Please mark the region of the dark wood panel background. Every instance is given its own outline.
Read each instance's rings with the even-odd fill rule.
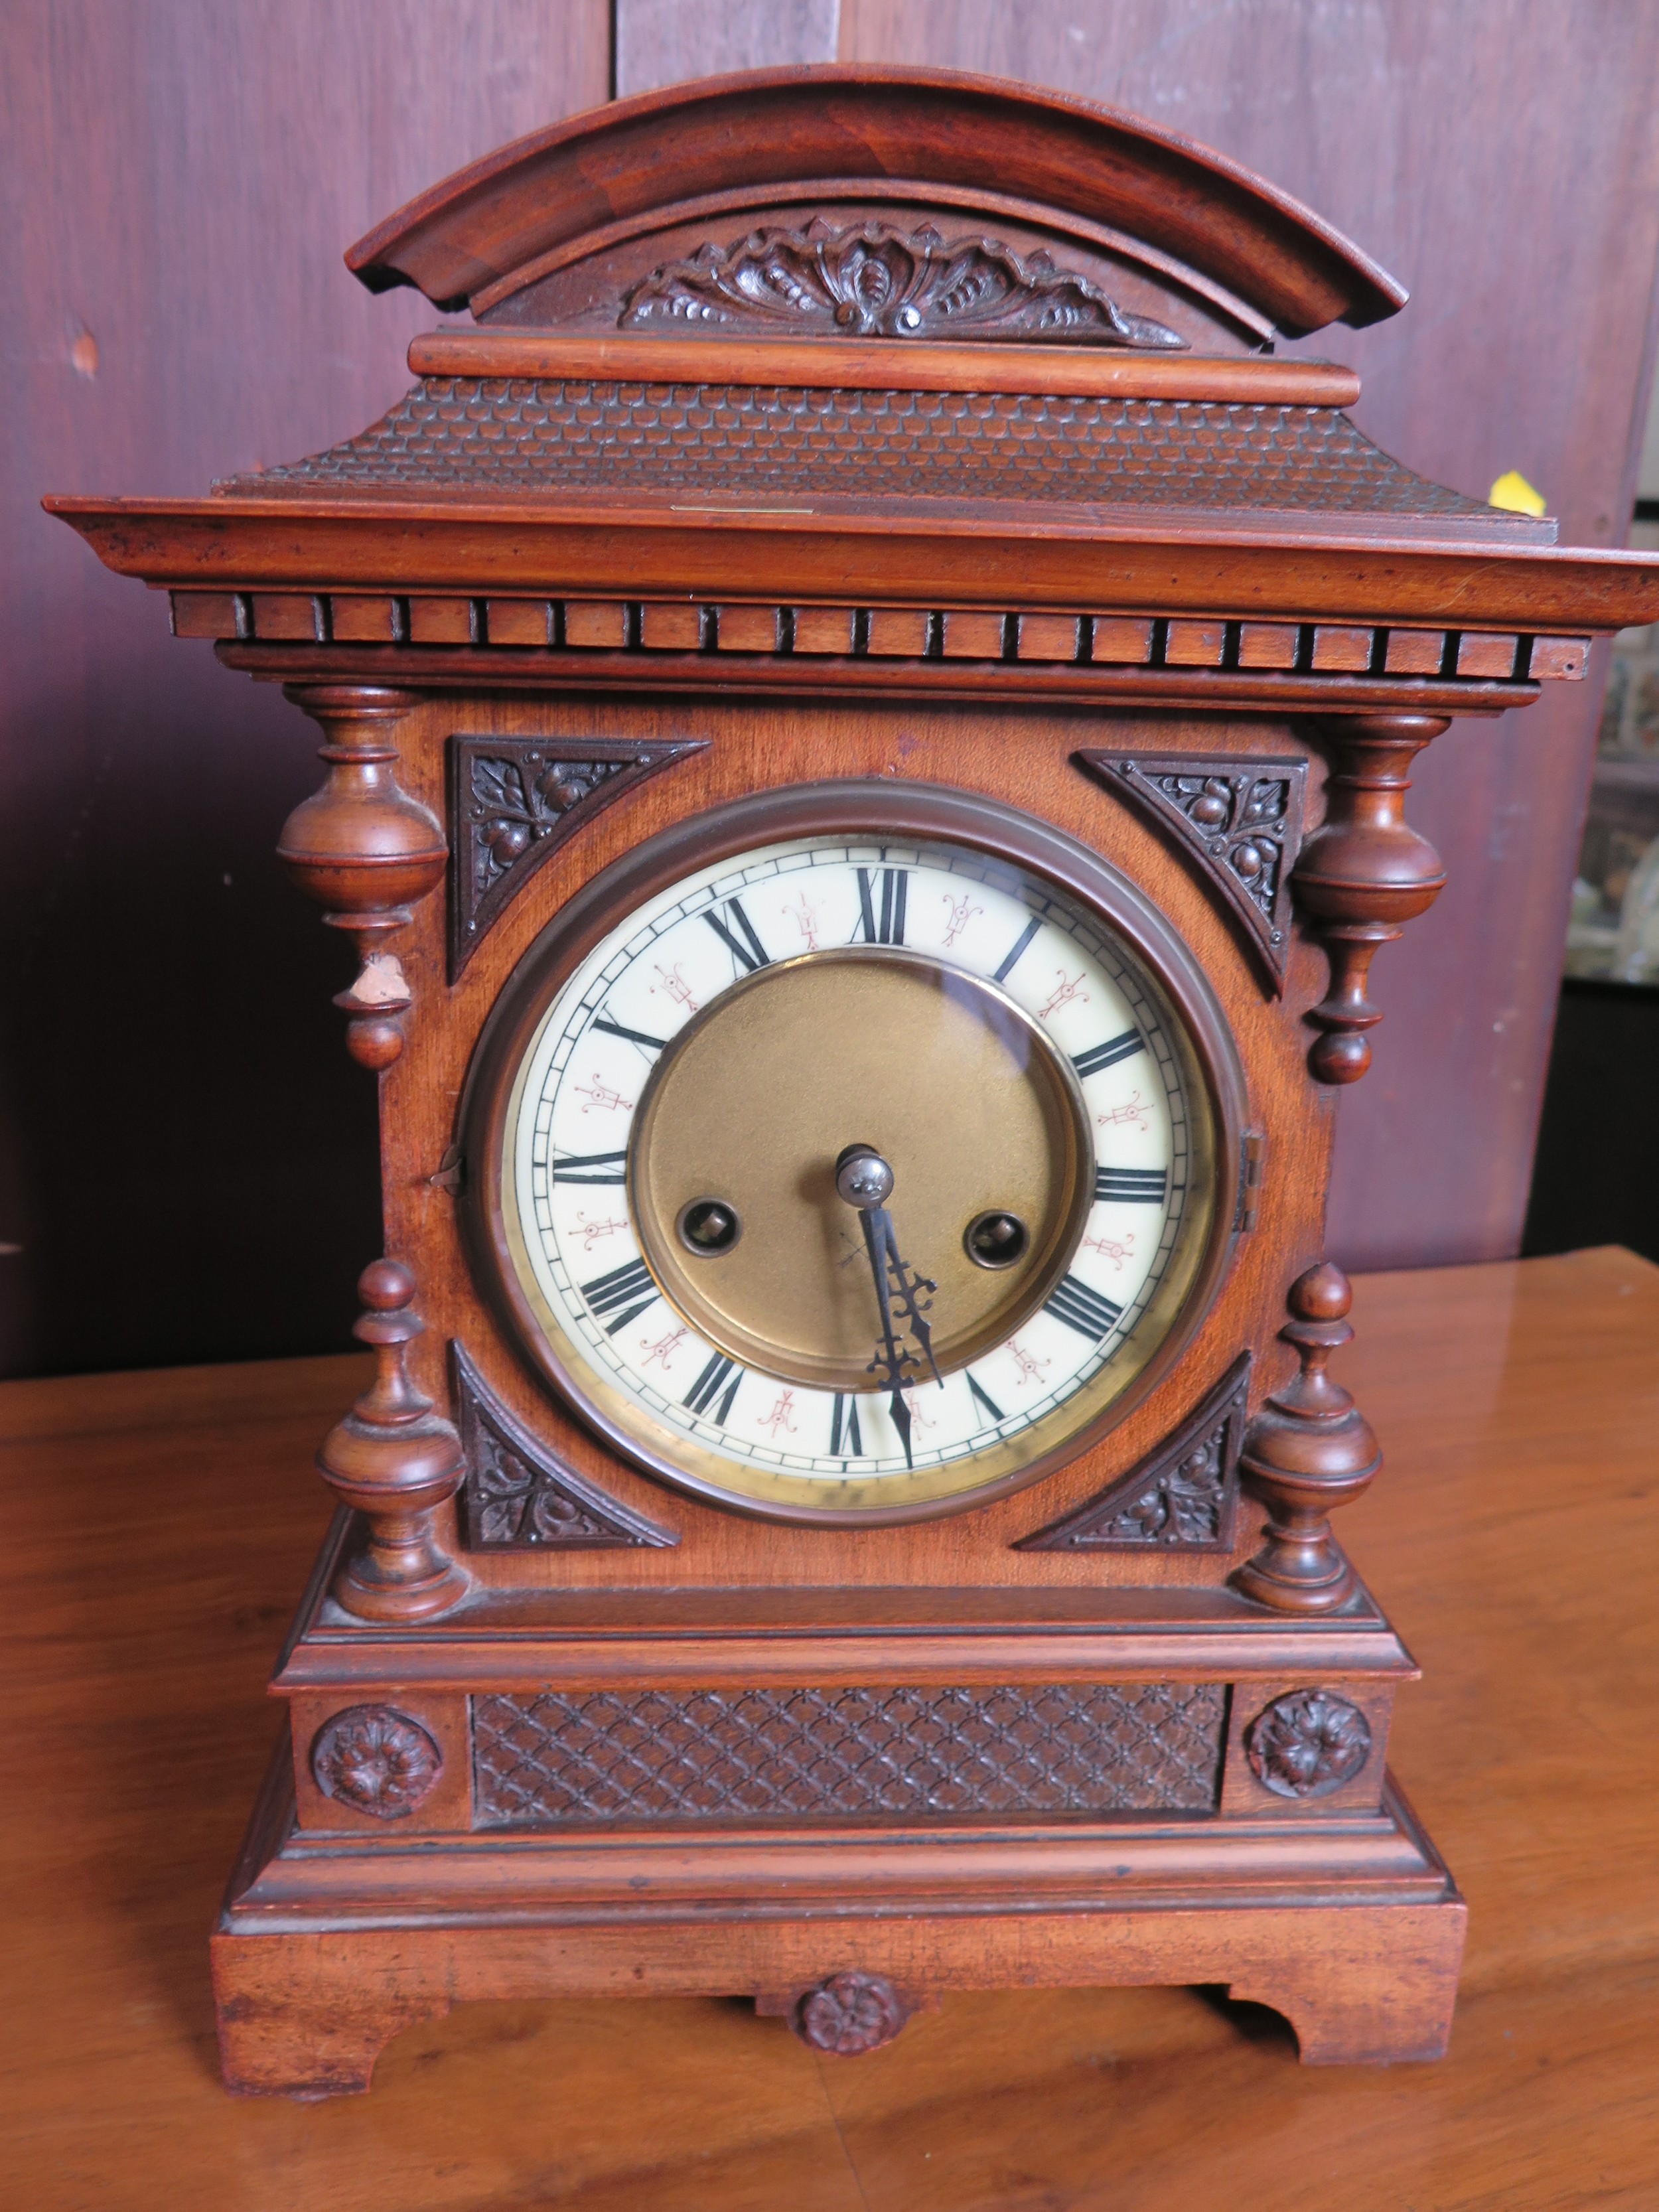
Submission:
[[[0,201],[14,283],[1,340],[14,398],[0,543],[0,886],[8,949],[0,985],[0,1372],[53,1371],[322,1349],[343,1340],[356,1271],[376,1243],[371,1087],[345,1060],[328,994],[344,980],[345,956],[279,880],[269,853],[277,823],[313,780],[310,730],[276,696],[218,671],[207,647],[172,643],[161,603],[112,578],[35,506],[41,491],[198,491],[211,476],[313,448],[364,424],[403,387],[402,349],[431,312],[408,294],[372,301],[343,271],[343,246],[411,192],[512,135],[605,98],[611,69],[605,0],[301,0],[254,12],[197,0],[11,0],[1,88]],[[1570,538],[1617,543],[1629,517],[1659,256],[1658,12],[1614,0],[1328,0],[1025,1],[795,0],[786,9],[616,0],[616,53],[623,90],[741,63],[828,54],[982,68],[1126,104],[1236,155],[1311,202],[1413,288],[1395,324],[1310,342],[1365,373],[1364,426],[1415,466],[1476,495],[1510,465],[1546,490]],[[1344,1101],[1332,1245],[1349,1265],[1407,1264],[1508,1253],[1518,1241],[1597,703],[1589,685],[1498,725],[1456,729],[1425,758],[1414,809],[1452,865],[1452,888],[1376,971],[1387,1016],[1372,1075]]]
[[[425,184],[518,133],[608,96],[611,37],[605,0],[298,0],[254,9],[210,0],[8,0],[0,80],[0,224],[9,282],[1,332],[11,429],[0,444],[0,1372],[47,1372],[298,1352],[347,1343],[356,1271],[380,1248],[373,1085],[346,1058],[330,994],[350,979],[348,953],[279,877],[270,850],[285,811],[317,781],[313,730],[275,691],[218,669],[209,646],[171,641],[165,602],[108,574],[37,503],[45,491],[199,493],[213,477],[315,448],[368,423],[407,386],[404,349],[433,313],[412,293],[373,301],[342,264],[346,245]]]

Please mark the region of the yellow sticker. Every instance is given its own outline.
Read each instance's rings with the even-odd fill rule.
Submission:
[[[1499,477],[1492,486],[1487,502],[1498,509],[1539,517],[1547,514],[1547,501],[1517,470],[1510,469]]]

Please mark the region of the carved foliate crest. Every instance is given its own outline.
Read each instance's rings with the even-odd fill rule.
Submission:
[[[873,338],[990,339],[1102,344],[1139,349],[1183,350],[1187,342],[1165,325],[1125,312],[1089,277],[1060,269],[1041,250],[1023,259],[996,240],[965,238],[949,242],[929,225],[908,235],[878,221],[838,229],[818,216],[803,231],[764,228],[724,249],[708,242],[690,259],[659,268],[628,291],[618,327],[635,331],[693,331]]]
[[[466,1541],[469,1550],[665,1547],[678,1544],[678,1535],[611,1499],[529,1436],[488,1389],[458,1342],[450,1346],[459,1429],[468,1469],[461,1495]]]
[[[1282,990],[1291,936],[1291,874],[1301,848],[1307,769],[1305,761],[1154,756],[1085,750],[1076,759],[1109,788],[1124,795],[1160,826],[1169,829],[1245,927],[1248,940],[1263,966],[1275,994]]]
[[[450,902],[450,980],[459,976],[470,956],[526,882],[581,824],[647,778],[685,756],[706,750],[704,742],[456,736],[450,741],[451,891]]]
[[[1015,1548],[1054,1551],[1142,1549],[1224,1551],[1231,1547],[1237,1490],[1237,1468],[1247,1418],[1250,1354],[1243,1354],[1191,1416],[1150,1457],[1064,1519],[1021,1540]]]

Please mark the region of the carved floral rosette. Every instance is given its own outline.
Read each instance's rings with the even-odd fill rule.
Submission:
[[[835,1976],[800,1999],[794,2019],[798,2034],[811,2047],[828,2055],[848,2057],[865,2054],[893,2039],[906,2024],[909,2012],[896,1990],[883,1976],[848,1971]]]
[[[386,1705],[358,1705],[338,1712],[319,1730],[312,1746],[311,1769],[322,1794],[356,1812],[382,1820],[402,1818],[416,1809],[433,1789],[442,1770],[442,1756],[435,1740],[416,1720]]]
[[[1328,1691],[1316,1689],[1290,1693],[1273,1701],[1249,1724],[1245,1741],[1249,1765],[1260,1782],[1276,1795],[1301,1801],[1329,1795],[1358,1776],[1370,1754],[1370,1727],[1360,1710]]]

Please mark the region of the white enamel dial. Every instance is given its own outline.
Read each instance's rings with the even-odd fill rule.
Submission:
[[[1105,922],[1038,878],[966,846],[813,836],[753,850],[689,875],[635,908],[597,945],[548,1003],[513,1074],[501,1146],[501,1218],[519,1285],[563,1378],[651,1460],[756,1502],[854,1510],[950,1497],[1030,1462],[1093,1416],[1133,1378],[1169,1327],[1209,1201],[1211,1141],[1191,1053],[1155,983]],[[756,980],[843,947],[888,963],[901,946],[949,998],[953,973],[990,987],[975,1004],[1010,1000],[1047,1042],[1085,1118],[1093,1154],[1075,1169],[1085,1178],[1043,1302],[938,1381],[911,1377],[908,1449],[880,1379],[842,1389],[812,1387],[785,1351],[737,1358],[670,1295],[675,1275],[648,1263],[635,1140],[655,1072],[682,1032],[736,991],[750,992],[764,1053],[766,1003]],[[866,1294],[872,1346],[878,1316],[851,1211],[822,1248],[777,1218],[794,1243],[780,1265],[833,1273],[842,1303]],[[782,1109],[770,1093],[765,1127],[730,1127],[733,1153],[790,1146],[790,1100],[811,1101],[822,1073],[797,1030]],[[897,1129],[892,1220],[906,1242],[907,1143],[920,1161],[929,1141],[928,1114],[914,1102]],[[719,1285],[719,1258],[689,1264],[687,1275]],[[934,1253],[905,1253],[921,1271],[945,1278]],[[975,1160],[972,1172],[994,1191],[995,1161]],[[745,1237],[764,1238],[770,1217],[744,1222]]]

